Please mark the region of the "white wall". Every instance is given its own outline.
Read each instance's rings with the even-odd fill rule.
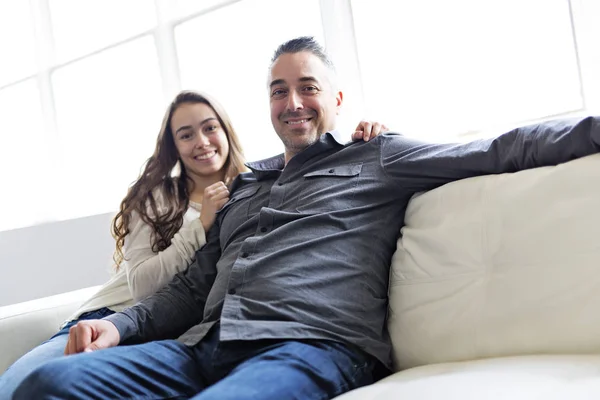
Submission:
[[[40,225],[8,231],[0,232],[0,306],[22,302],[104,283],[108,279],[114,243],[109,230],[113,214],[109,213],[82,218]]]

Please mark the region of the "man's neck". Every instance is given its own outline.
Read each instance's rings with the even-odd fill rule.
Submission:
[[[292,159],[291,158],[297,154],[297,152],[292,152],[286,149],[285,153],[284,154],[285,162],[284,166],[287,166],[288,162]]]
[[[285,159],[285,165],[287,165],[290,160],[296,155],[302,152],[308,148],[309,147],[315,144],[316,142],[307,146],[303,149],[288,149],[286,148],[284,153]],[[340,134],[336,129],[332,129],[320,135],[319,138],[320,138],[327,133],[330,133],[335,140],[339,143],[342,144],[344,143]]]

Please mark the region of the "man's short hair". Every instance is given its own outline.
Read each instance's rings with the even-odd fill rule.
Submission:
[[[296,53],[304,51],[310,52],[317,57],[329,68],[333,71],[335,71],[334,65],[322,46],[311,36],[303,36],[288,41],[280,45],[276,50],[271,61],[271,66],[281,55],[285,54]]]

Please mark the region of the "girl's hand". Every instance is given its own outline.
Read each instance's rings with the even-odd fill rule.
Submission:
[[[362,139],[366,142],[382,133],[389,131],[389,129],[382,123],[374,121],[374,122],[362,120],[359,123],[355,131],[352,135],[352,140],[354,141]]]
[[[200,220],[206,233],[212,226],[216,217],[215,213],[222,208],[225,203],[229,200],[229,191],[224,182],[220,181],[205,188],[203,198]]]

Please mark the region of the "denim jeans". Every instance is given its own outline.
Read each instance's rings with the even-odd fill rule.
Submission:
[[[92,319],[100,319],[114,312],[106,308],[96,310],[82,314],[78,319],[69,322],[58,332],[48,340],[33,349],[19,359],[4,372],[0,377],[0,400],[7,400],[11,399],[14,391],[24,378],[36,368],[44,363],[64,356],[64,351],[68,338],[69,328],[81,320]]]
[[[14,399],[191,399],[243,400],[248,399],[330,399],[352,389],[372,383],[376,361],[361,351],[333,341],[317,340],[268,340],[219,342],[219,330],[217,325],[199,344],[190,347],[174,340],[164,340],[137,345],[123,346],[61,358],[45,364],[30,374],[16,391]]]

